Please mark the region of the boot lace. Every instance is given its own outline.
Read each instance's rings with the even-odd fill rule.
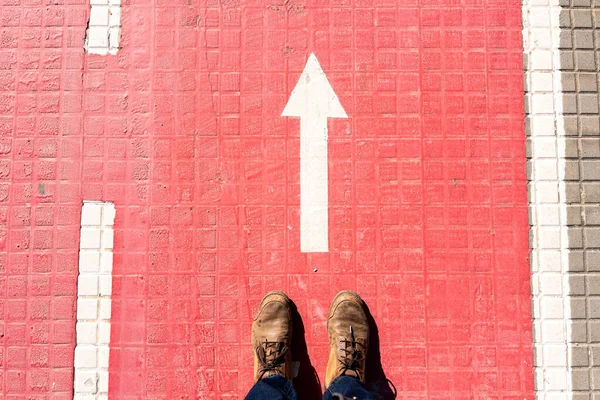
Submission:
[[[355,339],[353,328],[350,325],[350,339],[343,338],[339,341],[343,346],[338,349],[342,352],[338,360],[341,364],[341,375],[346,375],[347,370],[355,373],[358,378],[362,380],[361,366],[365,359],[365,347],[364,343],[360,342]]]
[[[260,342],[256,349],[258,357],[259,367],[259,379],[263,379],[262,378],[266,372],[274,372],[278,374],[282,374],[282,368],[285,363],[285,356],[289,349],[283,342],[269,341]]]

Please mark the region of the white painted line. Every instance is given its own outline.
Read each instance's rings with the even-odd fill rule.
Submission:
[[[282,116],[300,117],[300,210],[301,252],[328,252],[328,154],[327,147],[328,135],[327,118],[347,118],[347,115],[329,82],[315,55],[311,54],[286,106],[282,112]]]
[[[84,201],[81,216],[79,267],[77,306],[76,339],[74,366],[74,400],[104,400],[108,398],[108,376],[110,333],[113,253],[113,227],[115,215],[115,208],[113,203]]]
[[[90,16],[84,47],[88,53],[104,55],[111,54],[116,54],[119,48],[121,31],[121,0],[90,0],[91,9],[90,10]]]
[[[567,202],[564,178],[565,141],[559,49],[560,31],[559,17],[561,10],[558,0],[524,0],[522,8],[524,48],[527,60],[525,78],[526,82],[527,118],[530,165],[529,170],[529,191],[530,201],[532,292],[535,379],[536,399],[573,399],[572,385],[568,355],[571,332],[570,326],[571,314],[569,291],[569,248],[567,226]]]

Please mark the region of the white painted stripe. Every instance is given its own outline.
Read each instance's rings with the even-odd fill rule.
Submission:
[[[530,157],[529,173],[530,179],[529,193],[530,201],[532,290],[533,300],[535,371],[536,398],[550,400],[569,399],[573,398],[567,347],[570,342],[569,324],[571,319],[568,273],[569,269],[566,195],[564,177],[565,142],[560,65],[559,38],[560,34],[559,15],[561,10],[558,0],[525,0],[523,4],[524,48],[527,60],[525,73]]]
[[[327,118],[347,118],[347,115],[329,82],[315,55],[311,54],[283,112],[282,116],[300,117],[300,203],[301,215],[300,220],[301,244],[301,252],[328,252],[328,154],[327,147],[328,135]]]
[[[301,214],[300,218],[301,242],[301,252],[328,252],[328,161],[327,138],[314,137],[309,134],[300,136],[300,204]],[[327,135],[327,118],[311,120],[303,117],[300,122],[301,132],[323,132]]]
[[[119,48],[121,31],[121,0],[90,0],[91,5],[89,22],[84,47],[88,53],[104,55],[111,54],[116,54]]]
[[[113,253],[113,227],[115,215],[115,208],[113,203],[84,201],[81,216],[79,267],[77,306],[76,339],[74,366],[74,400],[103,400],[108,398],[108,376],[110,333]]]

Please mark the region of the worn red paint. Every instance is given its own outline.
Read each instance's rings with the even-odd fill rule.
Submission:
[[[283,288],[295,301],[303,319],[310,360],[322,377],[327,359],[326,314],[330,301],[339,289],[356,289],[365,299],[378,323],[383,367],[403,398],[533,398],[521,56],[520,3],[506,0],[461,3],[378,0],[283,2],[133,2],[123,5],[123,49],[115,56],[86,55],[82,52],[87,10],[84,0],[45,6],[3,2],[3,38],[0,44],[0,88],[5,99],[0,106],[0,215],[3,227],[0,260],[0,344],[0,391],[12,396],[56,394],[56,398],[69,398],[72,383],[79,207],[83,198],[117,203],[115,242],[110,394],[113,399],[242,396],[252,383],[250,317],[264,292]],[[279,116],[310,52],[316,53],[350,119],[329,121],[330,253],[302,254],[299,250],[299,123]]]

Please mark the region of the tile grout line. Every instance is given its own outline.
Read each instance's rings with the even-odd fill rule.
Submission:
[[[115,208],[113,203],[108,202],[84,201],[81,214],[81,223],[79,265],[79,272],[77,288],[77,304],[76,341],[74,360],[74,400],[108,400],[108,378],[112,284],[113,248]]]

